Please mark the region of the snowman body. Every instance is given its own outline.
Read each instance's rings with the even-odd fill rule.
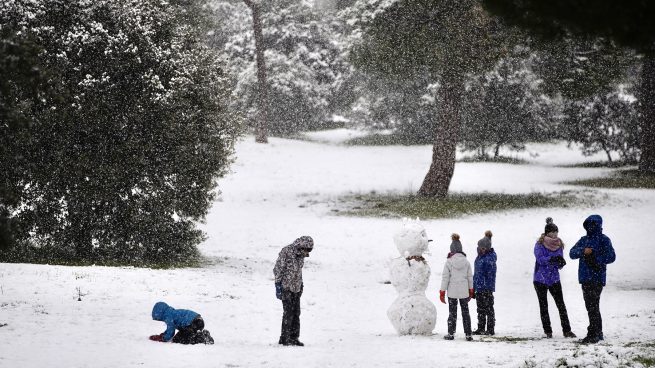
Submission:
[[[423,253],[428,250],[428,238],[424,228],[418,221],[410,221],[404,220],[403,226],[394,236],[394,242],[400,253],[401,257],[392,261],[390,269],[390,278],[392,283],[399,295],[387,311],[387,315],[399,335],[430,335],[434,329],[436,322],[436,309],[433,303],[428,300],[425,294],[428,284],[431,271],[429,266],[422,257]]]

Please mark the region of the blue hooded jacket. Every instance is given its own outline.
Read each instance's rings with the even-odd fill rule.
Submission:
[[[606,235],[602,234],[602,217],[598,215],[591,215],[584,221],[583,226],[588,234],[582,237],[571,249],[569,255],[571,259],[580,259],[578,274],[579,283],[599,283],[606,286],[606,265],[614,262],[616,258],[615,252],[610,239]],[[584,248],[592,248],[592,253],[586,257],[584,254]]]
[[[163,341],[170,341],[174,336],[176,329],[178,329],[189,326],[192,322],[199,314],[190,310],[180,309],[175,309],[164,302],[159,302],[154,305],[152,312],[152,319],[165,322],[167,327],[166,331],[164,332]]]
[[[488,291],[495,292],[496,271],[497,267],[496,265],[497,257],[495,251],[492,247],[489,251],[484,254],[477,256],[474,263],[475,273],[474,271],[473,282],[475,291]]]

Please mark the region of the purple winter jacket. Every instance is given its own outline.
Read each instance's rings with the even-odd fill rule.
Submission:
[[[563,257],[563,247],[558,248],[555,252],[548,249],[541,243],[537,242],[534,248],[534,253],[536,260],[533,281],[550,286],[560,281],[559,270],[557,264],[550,263],[550,257],[559,256]]]

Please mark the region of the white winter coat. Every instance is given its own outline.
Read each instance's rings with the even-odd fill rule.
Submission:
[[[448,258],[444,266],[442,277],[441,290],[446,290],[448,298],[463,299],[469,297],[469,289],[473,289],[473,275],[471,265],[464,255],[460,253],[457,253]]]

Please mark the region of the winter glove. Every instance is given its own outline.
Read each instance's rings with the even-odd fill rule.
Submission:
[[[475,296],[474,289],[469,289],[469,296],[471,299],[475,299]]]
[[[566,263],[565,259],[561,256],[554,256],[549,259],[549,263],[550,263],[557,266],[559,270],[560,269],[563,268],[566,264]]]
[[[441,302],[445,304],[446,304],[445,297],[446,295],[446,291],[444,290],[440,290],[440,297],[439,297]]]
[[[153,341],[163,342],[163,332],[162,334],[156,335],[152,335],[148,338]]]
[[[276,293],[276,298],[280,300],[282,299],[282,294],[283,290],[282,285],[281,283],[275,283]]]

